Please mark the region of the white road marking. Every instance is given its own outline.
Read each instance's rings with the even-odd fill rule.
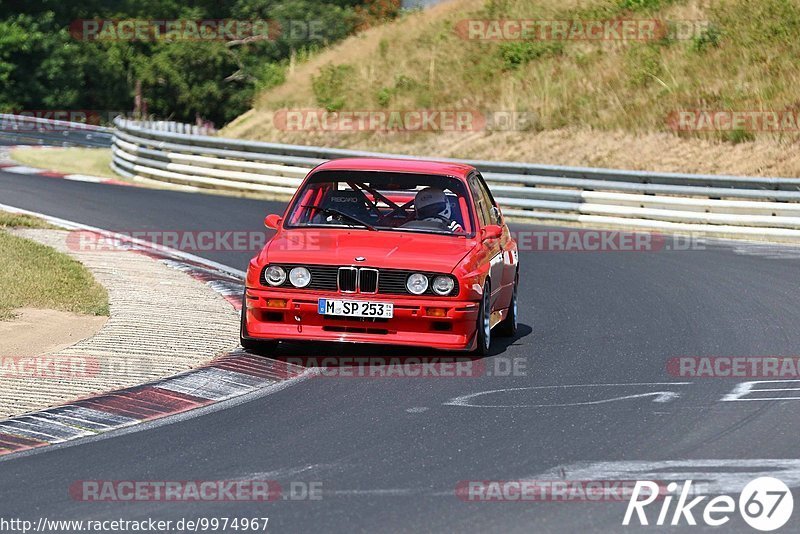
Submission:
[[[627,480],[678,481],[693,480],[702,494],[718,494],[739,493],[746,484],[753,479],[763,476],[777,477],[790,487],[800,487],[800,459],[697,459],[693,460],[620,461],[577,462],[556,467],[532,477],[526,477],[525,480]]]
[[[800,259],[800,247],[789,244],[767,244],[751,243],[753,244],[741,245],[741,244],[732,247],[733,252],[738,255],[757,256],[764,257],[768,259],[786,259],[793,260]]]
[[[593,388],[602,387],[661,386],[665,385],[674,386],[691,384],[691,382],[675,382],[673,383],[641,383],[619,384],[583,384],[540,386],[496,389],[479,392],[456,397],[447,401],[443,405],[479,408],[535,408],[560,407],[589,406],[639,398],[654,397],[652,402],[661,403],[669,402],[680,397],[679,393],[672,391],[658,391],[633,394],[597,400],[572,402],[568,403],[552,403],[493,405],[476,404],[472,403],[473,399],[488,395],[516,391],[552,390],[575,388]]]
[[[721,400],[722,402],[751,401],[775,401],[800,400],[800,396],[768,397],[759,397],[743,398],[752,393],[769,392],[794,391],[800,393],[800,380],[771,380],[769,381],[750,381],[737,384],[731,393],[725,395]],[[760,384],[793,384],[797,387],[771,388],[755,388]]]
[[[64,179],[75,181],[95,183],[102,183],[110,179],[106,178],[93,176],[77,174],[64,175]]]
[[[26,166],[11,166],[13,167],[8,167],[1,169],[5,172],[8,172],[20,174],[37,174],[43,171],[42,169],[34,168]]]

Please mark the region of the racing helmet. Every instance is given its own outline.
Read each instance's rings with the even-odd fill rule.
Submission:
[[[427,187],[418,192],[415,198],[414,205],[418,219],[422,220],[439,217],[445,219],[449,219],[451,214],[451,208],[444,192],[440,189],[431,187]]]

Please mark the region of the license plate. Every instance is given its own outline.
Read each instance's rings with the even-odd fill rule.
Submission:
[[[393,303],[360,301],[335,300],[331,299],[318,299],[318,313],[324,315],[370,318],[383,318],[388,319],[393,317]]]

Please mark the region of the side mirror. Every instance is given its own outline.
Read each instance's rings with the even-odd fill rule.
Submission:
[[[497,225],[488,225],[483,228],[481,232],[482,240],[499,239],[502,235],[502,228]]]
[[[271,214],[266,216],[264,223],[267,228],[275,229],[279,228],[282,222],[282,218],[275,214]]]

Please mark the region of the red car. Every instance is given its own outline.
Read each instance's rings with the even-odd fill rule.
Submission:
[[[278,341],[310,340],[404,345],[487,354],[493,332],[512,337],[517,329],[518,250],[501,213],[479,172],[471,166],[452,163],[387,159],[340,159],[321,164],[309,173],[290,202],[284,216],[268,215],[264,224],[278,231],[248,266],[241,324],[241,346],[263,354],[273,350]]]

